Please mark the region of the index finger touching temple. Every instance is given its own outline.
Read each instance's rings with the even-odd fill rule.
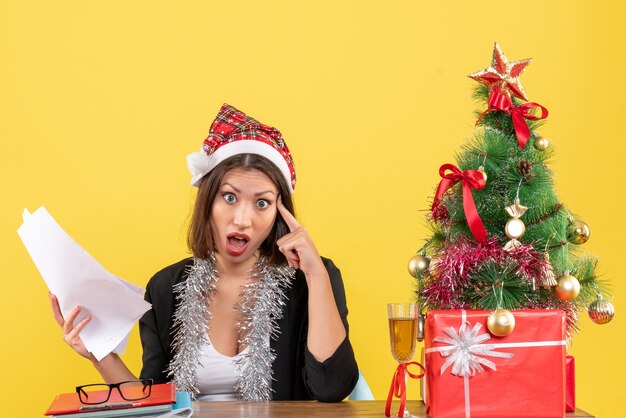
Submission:
[[[279,196],[277,207],[279,212],[289,228],[292,232],[301,226],[297,220],[282,203],[282,200]]]

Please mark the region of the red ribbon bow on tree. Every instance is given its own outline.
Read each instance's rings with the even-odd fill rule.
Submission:
[[[515,107],[510,97],[496,90],[492,90],[489,96],[488,101],[489,108],[478,118],[477,125],[486,113],[498,110],[503,111],[511,116],[520,148],[524,148],[531,133],[525,119],[533,120],[544,119],[548,116],[548,110],[541,105],[533,102],[529,102],[517,107]],[[528,111],[535,108],[542,109],[540,117]]]
[[[406,385],[405,374],[414,379],[421,379],[424,375],[426,371],[423,365],[417,362],[408,362],[406,363],[400,363],[396,369],[393,376],[390,389],[386,403],[385,410],[385,416],[390,418],[391,405],[394,396],[400,399],[400,403],[398,415],[399,418],[403,418],[406,402]],[[411,373],[408,369],[408,365],[416,365],[420,367],[422,371],[420,375]]]
[[[486,183],[483,174],[477,170],[467,170],[463,172],[457,167],[452,164],[444,164],[439,168],[439,173],[442,178],[438,186],[431,210],[435,212],[445,191],[460,181],[462,181],[464,212],[471,231],[476,240],[482,244],[486,244],[487,233],[477,211],[472,194],[471,189],[479,190],[484,188]],[[448,169],[452,173],[445,174]]]

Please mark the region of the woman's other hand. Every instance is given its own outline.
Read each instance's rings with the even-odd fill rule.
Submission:
[[[80,306],[77,306],[65,319],[63,316],[60,309],[57,297],[49,291],[49,295],[53,315],[56,321],[63,331],[63,339],[72,349],[82,356],[93,361],[95,357],[86,348],[80,336],[80,333],[85,326],[89,323],[92,318],[89,314],[74,327],[74,323],[81,310]]]
[[[280,251],[285,255],[290,266],[297,268],[303,271],[308,281],[310,277],[320,275],[325,276],[327,273],[319,254],[312,239],[306,230],[288,210],[283,204],[279,197],[277,204],[278,211],[289,228],[290,232],[282,237],[277,242]]]
[[[307,347],[310,352],[318,361],[323,362],[331,356],[346,337],[346,330],[342,322],[335,300],[328,273],[310,236],[305,229],[285,207],[279,198],[277,207],[281,215],[290,229],[289,233],[279,239],[277,243],[280,250],[286,257],[290,265],[303,271],[305,275],[309,291],[309,301],[308,305],[309,319],[309,324],[307,340]]]

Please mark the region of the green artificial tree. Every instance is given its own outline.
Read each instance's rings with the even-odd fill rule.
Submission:
[[[503,309],[562,309],[566,315],[568,338],[575,332],[579,312],[586,308],[595,323],[606,323],[613,317],[613,307],[607,299],[608,293],[605,284],[598,280],[596,257],[581,252],[581,246],[590,237],[589,227],[574,215],[573,211],[559,199],[554,189],[553,174],[548,165],[554,149],[537,131],[548,114],[547,109],[536,103],[528,102],[519,78],[531,59],[509,62],[496,43],[491,66],[469,76],[480,83],[475,92],[475,98],[480,104],[481,110],[477,111],[477,128],[472,138],[466,142],[456,156],[456,165],[444,164],[440,171],[442,179],[434,199],[429,219],[432,235],[409,263],[409,270],[417,280],[417,301],[424,309]]]

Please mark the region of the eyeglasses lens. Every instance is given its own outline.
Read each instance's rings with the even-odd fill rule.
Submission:
[[[127,400],[137,400],[144,399],[150,396],[152,386],[150,381],[133,381],[131,382],[125,382],[120,384],[119,388],[123,398]]]
[[[85,404],[97,404],[102,403],[106,401],[109,395],[109,386],[105,384],[95,384],[93,385],[88,385],[84,386],[78,391],[79,397],[81,402]]]

